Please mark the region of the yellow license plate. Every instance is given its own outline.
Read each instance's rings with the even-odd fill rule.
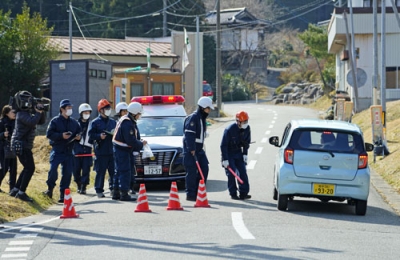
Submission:
[[[313,194],[322,195],[334,196],[335,194],[335,185],[331,184],[322,184],[314,183],[313,186]]]

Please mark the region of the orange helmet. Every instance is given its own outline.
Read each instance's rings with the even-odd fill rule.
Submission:
[[[240,111],[238,112],[237,112],[236,116],[236,120],[240,122],[247,121],[249,118],[248,114],[244,111]]]
[[[97,108],[99,112],[101,109],[105,107],[110,106],[110,105],[109,101],[105,99],[101,99],[98,103]]]

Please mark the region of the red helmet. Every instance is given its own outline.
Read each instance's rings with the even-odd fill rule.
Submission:
[[[105,107],[110,106],[110,105],[109,101],[105,99],[101,99],[98,103],[97,108],[99,112],[101,109]]]
[[[238,112],[237,112],[236,116],[236,120],[240,122],[247,121],[249,118],[248,114],[246,114],[248,113],[244,111],[240,111]]]

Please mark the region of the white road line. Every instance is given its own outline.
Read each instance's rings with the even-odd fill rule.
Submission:
[[[25,253],[21,253],[19,254],[3,254],[2,253],[1,258],[26,258],[28,255]]]
[[[0,234],[2,233],[6,233],[12,230],[22,229],[28,227],[33,226],[40,225],[51,222],[55,220],[59,220],[60,218],[58,215],[57,217],[45,220],[45,221],[35,223],[27,224],[23,224],[20,226],[9,226],[3,225],[0,227],[4,228],[0,230]]]
[[[273,125],[269,125],[269,128],[273,128]]]
[[[254,168],[256,164],[257,160],[251,160],[247,165],[246,169],[249,170],[255,169]]]
[[[255,238],[246,227],[243,221],[242,214],[242,212],[232,212],[231,217],[232,215],[232,224],[237,233],[239,234],[242,239],[255,239]]]
[[[4,250],[7,252],[14,252],[25,251],[29,251],[30,249],[30,247],[8,247]]]
[[[16,238],[32,238],[37,237],[38,233],[28,233],[26,234],[17,234],[13,237]]]
[[[271,121],[271,124],[274,124],[275,122],[275,121]],[[273,119],[275,120],[275,118]]]
[[[13,246],[31,245],[32,245],[34,241],[32,240],[26,240],[22,241],[10,241],[8,245]]]
[[[269,138],[262,138],[261,143],[267,143],[268,139]]]
[[[269,135],[271,131],[269,130],[268,129],[265,133],[265,135]]]
[[[258,147],[255,152],[255,154],[261,154],[261,153],[263,149],[263,147]]]
[[[27,227],[23,228],[19,231],[22,232],[38,232],[43,230],[43,228],[42,228]]]
[[[273,116],[273,120],[277,120],[277,119],[276,115],[274,118]]]

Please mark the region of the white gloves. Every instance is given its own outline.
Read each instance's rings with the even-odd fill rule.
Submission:
[[[229,161],[228,160],[224,160],[223,162],[222,160],[222,165],[225,169],[226,168],[229,166]]]
[[[247,165],[248,157],[247,155],[243,155],[243,160],[246,165]]]

